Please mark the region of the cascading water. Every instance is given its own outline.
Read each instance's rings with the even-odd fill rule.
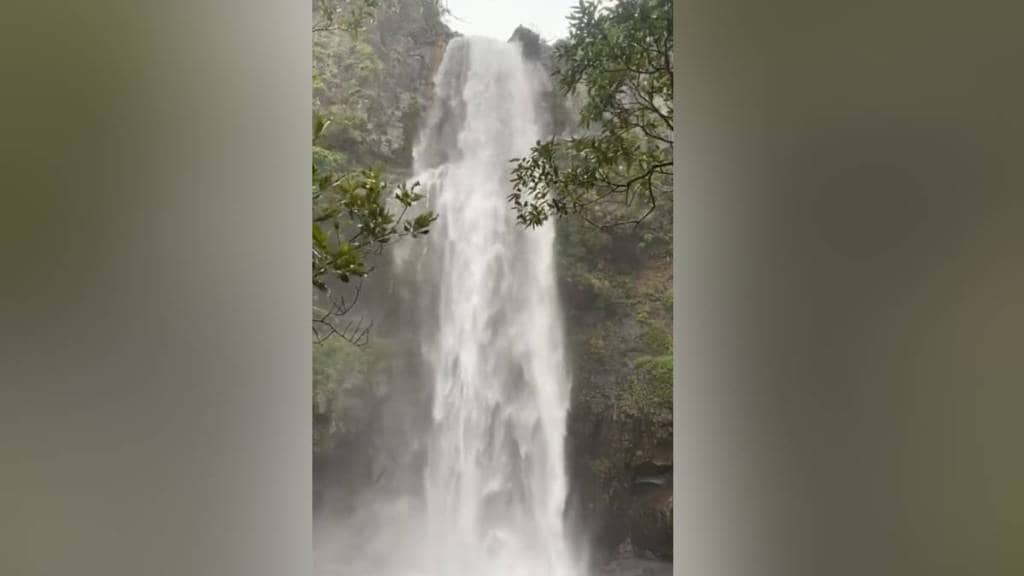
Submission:
[[[431,553],[427,570],[434,576],[565,576],[572,573],[562,519],[567,490],[564,443],[569,383],[565,365],[553,257],[554,229],[550,226],[528,231],[516,225],[508,202],[510,158],[524,155],[542,135],[538,97],[542,77],[537,66],[524,60],[519,45],[481,38],[452,40],[438,74],[435,113],[430,119],[416,155],[421,180],[441,217],[428,246],[427,274],[436,275],[436,337],[427,340],[425,349],[433,370],[433,424],[424,481]]]
[[[530,231],[516,225],[508,200],[510,159],[524,155],[544,134],[541,98],[547,77],[539,65],[523,58],[520,44],[482,38],[456,38],[450,42],[435,78],[433,106],[422,128],[414,154],[416,177],[440,218],[427,238],[394,246],[396,288],[416,310],[404,315],[404,332],[421,347],[421,366],[396,379],[396,385],[430,390],[430,402],[418,407],[426,421],[387,425],[404,429],[407,456],[397,476],[422,475],[417,489],[376,487],[344,522],[319,529],[318,573],[326,576],[574,576],[581,573],[572,559],[563,517],[567,492],[564,445],[570,381],[565,364],[560,311],[555,279],[553,223]]]

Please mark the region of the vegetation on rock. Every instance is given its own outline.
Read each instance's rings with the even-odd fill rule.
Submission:
[[[639,521],[622,522],[624,518],[663,518],[647,508],[666,502],[651,495],[649,490],[633,485],[636,478],[650,468],[671,471],[672,423],[672,286],[670,237],[642,245],[641,234],[629,227],[602,231],[577,218],[562,218],[558,226],[559,274],[567,322],[573,369],[573,388],[567,435],[570,475],[580,520],[596,532],[596,553],[610,552],[628,538],[637,551],[654,550],[666,555],[671,550],[660,544],[671,540],[671,523],[658,520],[658,531]]]
[[[599,554],[629,540],[636,549],[671,555],[671,483],[654,490],[637,487],[635,480],[653,470],[671,474],[672,398],[672,278],[671,274],[672,158],[672,20],[670,0],[621,0],[613,4],[582,0],[571,15],[569,38],[556,44],[546,62],[569,105],[568,110],[553,101],[550,109],[556,120],[552,136],[534,146],[527,157],[513,160],[511,205],[520,223],[532,228],[558,216],[558,270],[570,333],[574,380],[567,438],[570,470],[582,523],[595,529]],[[575,116],[576,131],[566,130],[565,116]]]
[[[362,484],[372,483],[374,443],[370,440],[388,396],[388,371],[405,359],[393,339],[377,332],[371,342],[367,334],[372,321],[364,318],[356,303],[369,301],[375,311],[392,309],[373,301],[390,298],[373,290],[363,293],[365,277],[371,288],[389,272],[381,252],[400,238],[425,235],[435,217],[420,207],[424,200],[417,185],[403,185],[411,173],[413,141],[431,94],[433,76],[452,32],[443,24],[441,3],[435,0],[313,0],[313,213],[312,264],[314,345],[312,414],[313,424],[314,502],[323,507],[328,485],[340,484],[346,493],[355,495]]]
[[[672,0],[620,0],[610,5],[596,0],[581,0],[570,16],[570,36],[555,47],[553,72],[564,94],[582,93],[585,97],[578,112],[583,134],[569,137],[553,137],[534,146],[527,158],[517,159],[513,172],[514,191],[509,198],[521,223],[536,227],[553,215],[573,214],[599,227],[641,223],[651,216],[659,204],[671,201],[673,121],[672,22]]]
[[[443,10],[437,0],[317,0],[314,6],[314,87],[312,258],[312,283],[321,293],[314,308],[314,334],[320,341],[336,335],[357,344],[365,344],[370,324],[362,321],[341,323],[340,319],[353,309],[361,291],[360,281],[374,269],[369,260],[398,238],[424,236],[437,217],[431,211],[421,211],[407,219],[408,210],[424,199],[416,184],[406,185],[402,179],[411,160],[411,138],[425,99],[430,70],[424,70],[432,47],[451,35],[440,19]]]

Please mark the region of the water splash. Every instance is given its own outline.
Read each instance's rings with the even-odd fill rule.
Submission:
[[[438,576],[566,576],[572,573],[563,519],[567,488],[564,445],[569,383],[565,363],[553,257],[554,227],[526,231],[516,225],[507,201],[510,158],[525,155],[543,133],[538,97],[543,76],[535,65],[524,60],[518,45],[483,38],[453,39],[437,76],[435,106],[415,155],[421,180],[442,217],[427,248],[430,255],[429,269],[436,275],[436,335],[424,344],[433,370],[433,422],[425,480],[426,507],[431,545],[429,572]]]

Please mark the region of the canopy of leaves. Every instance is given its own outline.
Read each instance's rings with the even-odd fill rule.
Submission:
[[[428,234],[430,225],[436,220],[436,215],[427,209],[407,219],[406,215],[411,207],[425,197],[417,191],[419,184],[408,185],[404,182],[393,188],[375,169],[337,173],[333,168],[341,162],[340,155],[317,146],[317,139],[329,123],[320,116],[316,116],[314,130],[314,160],[312,165],[313,195],[312,256],[312,285],[327,293],[329,278],[345,284],[366,277],[371,270],[367,262],[368,255],[378,253],[388,244],[402,237],[418,237]],[[333,335],[350,336],[346,331],[340,331],[329,321],[333,317],[342,316],[351,310],[359,290],[346,302],[328,298],[331,304],[316,321],[322,330],[313,329],[322,339]],[[360,339],[366,334],[358,332],[351,338]]]
[[[333,120],[321,139],[325,147],[348,152],[351,161],[357,166],[404,164],[410,154],[417,118],[425,100],[437,53],[451,34],[441,20],[444,10],[438,0],[318,0],[318,11],[314,14],[313,55],[313,108]]]
[[[581,0],[571,13],[569,38],[554,48],[553,71],[564,94],[580,96],[578,115],[581,133],[569,138],[555,137],[535,145],[527,157],[514,160],[511,201],[521,225],[540,226],[551,216],[573,214],[601,228],[647,221],[659,203],[671,203],[673,122],[672,93],[672,0],[621,0],[609,6],[595,0]]]
[[[314,306],[314,332],[319,341],[338,334],[356,344],[365,340],[367,325],[340,322],[358,300],[363,280],[373,269],[372,257],[399,238],[424,236],[436,218],[432,212],[412,208],[423,199],[417,184],[405,185],[403,172],[411,159],[411,131],[423,103],[420,94],[433,72],[429,57],[450,32],[441,22],[442,8],[437,0],[313,0],[313,98],[314,120],[312,180],[312,285],[321,292],[320,307]]]
[[[367,426],[369,415],[367,407],[373,405],[379,392],[377,387],[382,366],[386,363],[388,350],[377,346],[360,349],[341,339],[333,339],[313,348],[313,380],[312,384],[313,418],[313,452],[323,452],[331,449],[339,439],[356,434]]]
[[[313,161],[313,259],[312,282],[317,288],[326,289],[325,277],[330,275],[345,283],[366,276],[369,271],[365,259],[367,253],[380,250],[395,239],[407,236],[417,237],[427,234],[436,217],[431,211],[422,212],[411,218],[405,218],[407,211],[425,196],[417,191],[418,183],[412,185],[400,184],[389,198],[391,188],[377,170],[369,169],[356,172],[337,173]],[[322,117],[317,117],[316,134],[320,133],[326,124]],[[329,152],[319,149],[322,157],[332,158]],[[389,204],[392,199],[400,211],[393,211]]]

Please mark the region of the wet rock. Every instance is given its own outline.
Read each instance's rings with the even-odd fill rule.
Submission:
[[[618,547],[616,551],[616,559],[627,559],[635,557],[635,551],[629,538],[625,539]]]
[[[513,33],[508,42],[517,42],[521,44],[524,57],[531,60],[539,60],[542,56],[546,46],[537,33],[523,26],[519,26]]]
[[[645,558],[670,559],[672,555],[672,488],[670,479],[667,484],[651,487],[645,486],[642,493],[637,496],[626,516],[626,529],[635,548],[642,551]]]
[[[626,559],[611,562],[598,571],[598,576],[672,576],[672,563],[661,561],[637,559]]]

